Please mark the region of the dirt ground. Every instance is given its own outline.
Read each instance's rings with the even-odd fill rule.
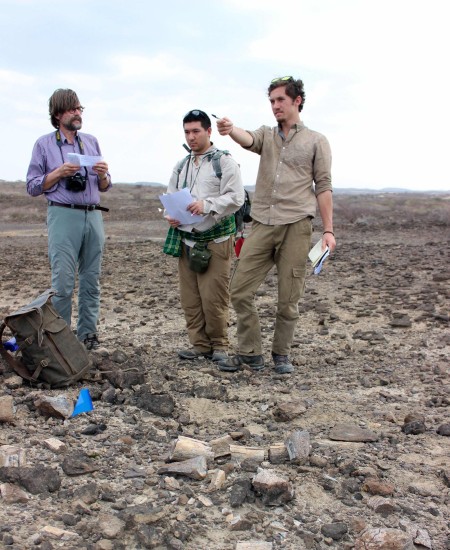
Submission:
[[[177,359],[176,350],[189,345],[179,301],[176,260],[161,253],[166,226],[160,218],[158,190],[143,186],[117,185],[101,201],[111,209],[104,216],[107,239],[103,263],[101,316],[98,330],[103,350],[92,354],[97,378],[62,391],[20,385],[10,373],[0,374],[0,396],[13,396],[14,421],[0,423],[0,453],[12,444],[24,450],[29,468],[41,464],[55,471],[61,482],[58,490],[27,494],[20,502],[0,498],[0,548],[159,549],[218,550],[269,548],[302,549],[449,548],[450,422],[449,413],[450,195],[405,194],[353,195],[335,194],[335,227],[337,247],[320,276],[308,275],[305,295],[299,305],[301,314],[292,351],[295,374],[276,376],[269,365],[261,374],[245,370],[235,374],[221,373],[206,359],[188,363]],[[50,286],[44,200],[27,196],[23,182],[0,184],[0,318],[20,308]],[[208,459],[208,475],[199,481],[180,474],[162,473],[174,443],[181,435],[208,443],[230,433],[234,444],[264,450],[264,460],[258,465],[243,463],[229,455]],[[74,402],[81,387],[89,387],[95,410],[67,420],[45,415],[36,404],[37,397],[63,395]],[[276,300],[276,274],[272,271],[256,296],[268,365]],[[299,463],[286,458],[274,464],[267,451],[298,430],[310,434],[309,456]],[[259,468],[271,470],[291,485],[294,498],[274,503],[252,484]],[[69,476],[62,463],[79,452],[96,469]],[[342,425],[376,435],[352,442],[333,436],[333,429]],[[173,404],[169,413],[147,405],[145,395]],[[236,345],[235,314],[230,310],[231,353]],[[43,442],[55,437],[65,445],[60,454]],[[224,485],[213,488],[211,479],[219,469],[225,473]],[[6,468],[0,467],[0,488],[7,484]],[[47,526],[64,530],[65,535],[50,534]],[[322,234],[318,223],[313,242]],[[136,379],[127,378],[129,372],[140,373]]]

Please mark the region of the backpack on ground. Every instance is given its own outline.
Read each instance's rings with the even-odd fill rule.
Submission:
[[[66,322],[58,315],[51,302],[51,298],[56,292],[50,288],[28,305],[5,317],[0,327],[0,353],[7,365],[23,378],[32,382],[43,382],[54,388],[64,387],[74,383],[83,377],[91,367],[91,362],[85,348],[78,340]],[[13,354],[7,351],[2,342],[3,332],[7,326],[12,333],[18,347],[17,351]]]
[[[252,221],[251,212],[251,203],[249,193],[244,188],[245,194],[245,199],[243,204],[235,214],[236,234],[243,232],[244,224]],[[222,177],[222,171],[220,161],[221,156],[226,155],[230,155],[229,151],[217,149],[215,152],[208,155],[208,161],[212,162],[213,168],[216,176],[220,181]],[[177,170],[177,189],[181,171],[191,155],[187,155],[179,164]],[[184,188],[186,185],[186,181],[183,186]]]

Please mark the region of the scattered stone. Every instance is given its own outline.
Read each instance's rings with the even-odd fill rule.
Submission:
[[[410,328],[412,324],[411,320],[408,315],[401,313],[393,313],[393,319],[389,322],[390,326],[398,328]]]
[[[268,456],[270,463],[275,464],[280,464],[286,462],[289,458],[289,454],[285,444],[270,445],[268,452]]]
[[[7,395],[5,396],[0,396],[0,422],[9,423],[14,423],[15,408],[13,398],[12,396]]]
[[[201,385],[195,386],[194,390],[193,390],[195,397],[200,398],[216,400],[222,400],[226,399],[226,387],[219,383],[209,383],[211,384]]]
[[[17,483],[34,495],[41,494],[52,493],[58,491],[61,485],[61,480],[58,471],[52,468],[46,467],[40,464],[30,467],[4,467],[0,468],[0,480],[9,483]]]
[[[194,458],[180,462],[174,462],[158,469],[158,474],[177,474],[186,476],[190,478],[200,480],[205,478],[207,474],[207,464],[205,456],[199,456]]]
[[[142,409],[163,417],[167,417],[171,416],[175,408],[175,402],[173,398],[170,394],[162,393],[161,394],[153,393],[151,389],[148,385],[143,385],[136,393],[136,406]]]
[[[425,424],[421,421],[417,420],[418,421],[414,421],[407,423],[405,423],[402,427],[402,432],[404,432],[406,436],[407,435],[419,435],[426,432],[426,428]]]
[[[294,490],[290,482],[278,475],[274,470],[264,469],[260,469],[253,479],[252,485],[256,492],[262,496],[262,501],[263,503],[271,506],[284,504],[294,498]]]
[[[63,462],[61,466],[65,474],[69,476],[76,476],[94,472],[98,470],[99,468],[87,454],[82,451],[75,451],[65,457]]]
[[[213,506],[213,504],[212,500],[204,495],[199,495],[197,498],[199,502],[201,502],[205,507],[209,507]]]
[[[34,405],[36,408],[42,415],[65,419],[70,417],[72,414],[74,409],[74,405],[72,401],[68,399],[65,395],[61,395],[54,397],[44,395],[34,401]]]
[[[9,483],[0,484],[0,493],[2,497],[2,501],[7,504],[20,503],[26,503],[30,498],[28,494],[16,485]]]
[[[439,426],[437,430],[438,435],[445,436],[447,437],[450,436],[450,423],[446,423]]]
[[[0,467],[13,467],[24,466],[26,463],[26,453],[24,449],[16,445],[2,445],[0,448]]]
[[[74,532],[64,530],[56,527],[50,526],[44,526],[40,531],[41,536],[46,537],[57,540],[67,541],[72,540],[79,538],[78,534]]]
[[[244,502],[249,501],[254,501],[254,494],[252,491],[252,486],[251,481],[245,478],[236,480],[231,487],[230,492],[230,503],[231,507],[235,508],[241,506]]]
[[[116,516],[112,514],[100,514],[98,518],[98,529],[102,536],[108,539],[113,539],[120,538],[124,531],[125,527],[125,523],[120,519]]]
[[[107,429],[107,425],[103,423],[99,423],[101,424],[90,424],[86,427],[80,432],[82,435],[96,435],[100,433],[102,433]]]
[[[141,371],[136,368],[124,369],[117,368],[116,364],[111,364],[111,368],[104,373],[104,374],[110,383],[117,388],[125,389],[144,384],[145,382],[145,373]]]
[[[363,532],[355,541],[355,550],[414,550],[414,544],[410,535],[400,530],[385,528],[372,528]]]
[[[219,469],[215,471],[214,471],[211,477],[210,485],[208,489],[211,492],[213,492],[221,489],[223,486],[226,480],[226,475],[224,470],[220,469]]]
[[[287,422],[292,420],[305,413],[307,409],[304,404],[297,402],[284,402],[286,403],[281,403],[276,406],[273,412],[274,419],[278,422]]]
[[[238,515],[232,518],[229,523],[230,530],[235,531],[246,531],[251,530],[253,524],[251,520],[249,520],[246,516],[242,516]]]
[[[328,538],[335,540],[340,540],[346,535],[348,531],[348,525],[342,522],[337,522],[335,523],[325,524],[321,527],[321,531],[324,536]]]
[[[364,482],[361,488],[362,490],[367,492],[373,495],[385,496],[385,497],[393,495],[394,491],[394,487],[392,484],[375,479],[369,479]]]
[[[310,440],[310,436],[308,431],[297,430],[288,436],[285,441],[285,445],[289,455],[289,459],[292,463],[299,464],[304,464],[307,460],[310,453],[311,447]]]
[[[380,496],[373,496],[368,499],[367,503],[368,507],[375,511],[377,513],[385,517],[395,512],[397,507],[388,499]]]
[[[56,438],[50,438],[45,440],[44,441],[44,445],[49,449],[55,453],[58,454],[64,453],[67,449],[67,445],[58,439]]]
[[[373,442],[378,440],[378,435],[372,431],[368,429],[361,428],[355,425],[343,424],[336,424],[331,430],[329,434],[329,438],[333,440],[341,441],[354,442]]]

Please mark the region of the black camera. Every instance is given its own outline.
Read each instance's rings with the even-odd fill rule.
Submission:
[[[72,192],[78,192],[85,191],[86,187],[87,179],[87,175],[84,176],[78,172],[70,177],[66,178],[66,189]]]

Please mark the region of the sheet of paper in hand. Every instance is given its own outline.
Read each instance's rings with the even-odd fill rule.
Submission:
[[[82,155],[77,153],[68,153],[68,161],[72,163],[80,166],[89,167],[93,166],[104,159],[100,156]]]
[[[314,274],[319,274],[322,268],[323,264],[325,260],[328,256],[330,252],[328,246],[322,251],[322,239],[320,239],[314,246],[310,251],[308,255],[309,258],[312,263],[314,270]]]

